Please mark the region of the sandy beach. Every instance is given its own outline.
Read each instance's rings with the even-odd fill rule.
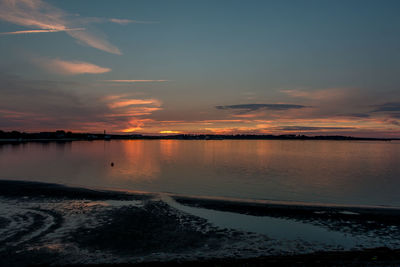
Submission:
[[[400,211],[395,208],[327,206],[253,202],[160,194],[77,188],[54,184],[1,180],[0,185],[0,266],[59,265],[104,265],[115,264],[123,266],[132,264],[157,266],[174,265],[251,266],[286,264],[298,266],[305,265],[338,265],[347,264],[398,265],[400,261],[400,235],[398,229],[400,225]],[[322,239],[307,235],[307,229],[322,235]],[[259,219],[264,225],[260,228],[254,228]],[[291,237],[290,228],[295,236],[301,230],[303,235]]]

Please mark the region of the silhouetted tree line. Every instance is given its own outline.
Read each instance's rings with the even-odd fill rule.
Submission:
[[[76,137],[77,134],[73,134],[72,132],[66,132],[63,130],[58,130],[54,132],[48,132],[30,133],[15,131],[8,132],[2,131],[0,129],[0,138],[5,139],[53,139],[68,138],[72,138]]]
[[[162,136],[133,134],[127,135],[108,134],[102,133],[103,134],[83,133],[73,133],[69,131],[59,130],[52,132],[26,133],[27,132],[12,131],[8,132],[0,130],[0,139],[6,139],[16,141],[54,140],[62,140],[66,141],[81,140],[96,140],[127,139],[164,139],[187,140],[221,140],[225,139],[230,140],[379,140],[386,141],[394,139],[378,138],[363,138],[347,136],[317,136],[295,135],[265,135],[247,134],[227,135],[205,134],[182,134]]]

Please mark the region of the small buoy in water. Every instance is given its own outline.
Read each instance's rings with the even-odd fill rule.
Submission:
[[[114,165],[113,161],[112,163],[111,161],[111,167],[115,166]]]

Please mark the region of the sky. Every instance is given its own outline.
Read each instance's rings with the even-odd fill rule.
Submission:
[[[400,1],[341,0],[337,1],[320,0],[316,1],[262,0],[237,1],[211,0],[95,0],[0,0],[0,130],[6,131],[15,130],[29,132],[64,130],[79,132],[95,132],[150,134],[184,133],[191,134],[278,134],[345,135],[371,137],[400,137]]]

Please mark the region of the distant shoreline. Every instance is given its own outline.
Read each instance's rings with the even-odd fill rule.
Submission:
[[[28,134],[24,133],[19,137],[13,138],[10,136],[0,136],[0,144],[14,144],[32,142],[61,142],[84,141],[89,141],[102,140],[106,141],[117,140],[290,140],[313,141],[391,141],[400,140],[400,138],[370,138],[362,137],[340,136],[316,136],[294,135],[182,135],[169,135],[165,136],[147,135],[113,135],[74,133],[62,135],[57,135],[54,133],[38,133]]]
[[[310,136],[298,134],[271,135],[259,134],[234,134],[230,135],[216,134],[171,134],[167,135],[141,134],[107,134],[105,130],[104,133],[77,133],[69,131],[59,130],[52,132],[44,132],[30,133],[15,131],[7,132],[0,130],[0,143],[42,142],[66,142],[88,140],[86,141],[101,140],[173,140],[323,140],[346,141],[385,141],[400,140],[400,137],[396,138],[359,137],[336,135],[328,135]]]

